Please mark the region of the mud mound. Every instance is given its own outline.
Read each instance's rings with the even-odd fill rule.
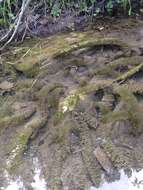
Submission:
[[[23,189],[34,189],[32,185],[33,175],[34,171],[33,160],[36,156],[41,164],[41,168],[45,179],[45,188],[53,190],[62,190],[66,189],[71,190],[88,189],[92,186],[100,186],[103,173],[108,182],[119,178],[119,169],[124,169],[128,171],[132,168],[143,168],[142,150],[143,136],[143,122],[142,115],[143,107],[142,103],[143,89],[142,81],[143,63],[143,57],[138,46],[133,53],[133,47],[117,38],[104,38],[96,39],[91,36],[88,40],[83,39],[79,42],[69,39],[71,45],[59,50],[55,49],[54,54],[51,55],[48,48],[44,49],[40,63],[36,64],[36,76],[33,70],[33,64],[29,66],[28,57],[24,58],[22,63],[17,63],[13,68],[14,76],[19,76],[18,80],[14,78],[12,73],[8,73],[9,79],[14,85],[9,85],[9,89],[5,89],[3,84],[1,97],[2,101],[0,111],[0,162],[1,166],[0,173],[0,188],[7,186],[9,178],[14,179],[19,175],[24,185]],[[42,61],[47,51],[48,56]],[[32,63],[36,60],[33,56]],[[24,63],[29,67],[23,67]]]

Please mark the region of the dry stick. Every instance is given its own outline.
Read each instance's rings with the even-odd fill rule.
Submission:
[[[27,3],[26,0],[23,0],[23,1],[20,14],[19,13],[19,18],[15,29],[11,37],[7,42],[6,44],[10,43],[12,41],[16,34],[20,25],[21,21],[26,9],[28,6],[31,0],[27,0]]]
[[[8,41],[6,42],[2,48],[2,49],[6,47],[14,38],[17,33],[18,30],[23,16],[25,12],[25,11],[29,5],[29,3],[32,1],[30,0],[25,1],[27,0],[23,0],[23,1],[20,14],[19,15],[18,21],[14,31],[12,35]]]
[[[112,81],[111,83],[106,85],[105,87],[104,85],[100,88],[104,89],[106,86],[106,88],[111,86],[114,85],[118,84],[119,85],[123,83],[133,76],[137,73],[143,69],[143,63],[142,63],[138,65],[126,72],[119,77],[113,80]]]
[[[0,40],[0,42],[3,42],[4,41],[9,37],[13,30],[13,26]],[[18,18],[16,18],[14,24],[15,25],[17,21]]]

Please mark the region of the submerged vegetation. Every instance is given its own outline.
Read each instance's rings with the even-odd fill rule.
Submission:
[[[130,134],[131,133],[134,135],[140,135],[138,134],[142,133],[143,127],[143,122],[142,113],[143,109],[142,105],[139,104],[136,98],[132,92],[126,87],[128,86],[122,86],[118,87],[115,87],[114,92],[115,94],[116,92],[118,96],[119,94],[120,102],[116,108],[113,112],[109,111],[104,114],[102,120],[102,121],[106,123],[111,122],[113,122],[121,120],[129,120],[130,123],[132,127],[130,130]]]
[[[6,183],[12,182],[4,175],[7,171],[12,177],[19,176],[24,181],[25,189],[33,189],[31,184],[35,167],[31,161],[37,156],[42,164],[42,173],[39,172],[38,167],[36,174],[43,175],[48,185],[47,189],[56,190],[70,189],[74,190],[85,189],[89,189],[93,186],[100,187],[103,174],[109,182],[119,179],[119,171],[122,169],[143,168],[143,151],[142,147],[143,141],[143,119],[142,115],[143,109],[143,59],[142,34],[143,28],[135,27],[136,23],[143,23],[138,14],[141,7],[141,1],[127,0],[86,0],[82,1],[68,0],[64,0],[60,1],[56,0],[0,0],[0,15],[1,45],[6,46],[11,42],[15,40],[24,40],[25,37],[33,37],[39,35],[39,30],[42,30],[43,34],[48,34],[46,29],[50,30],[55,24],[66,27],[63,22],[70,17],[71,21],[67,20],[68,25],[67,32],[57,34],[43,39],[39,38],[26,40],[19,45],[10,46],[1,53],[0,60],[0,143],[0,182],[1,180],[0,189],[4,189]],[[137,16],[137,19],[129,18],[129,22],[119,23],[109,23],[114,26],[112,32],[112,28],[102,25],[102,20],[96,19],[106,16]],[[87,27],[82,31],[75,31],[72,24],[78,19],[77,25],[80,25],[81,18],[90,18],[93,24],[95,17],[97,22],[101,22],[101,27]]]

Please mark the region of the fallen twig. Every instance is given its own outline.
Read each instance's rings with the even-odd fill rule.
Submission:
[[[133,68],[128,71],[116,79],[115,82],[117,82],[121,83],[125,81],[134,75],[142,69],[143,69],[143,63],[140,64]]]

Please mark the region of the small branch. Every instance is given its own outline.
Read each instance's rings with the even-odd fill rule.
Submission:
[[[19,14],[16,26],[10,38],[4,45],[2,48],[2,49],[6,47],[10,42],[11,44],[11,42],[14,38],[18,31],[19,27],[21,23],[21,21],[26,10],[29,5],[29,2],[30,4],[31,0],[23,0],[21,10]],[[9,36],[11,33],[13,29],[8,30],[10,31],[0,40],[2,41],[8,37],[9,37]]]
[[[142,63],[137,66],[131,69],[116,79],[116,82],[120,82],[120,83],[125,81],[137,73],[142,69],[143,69],[143,63]]]

